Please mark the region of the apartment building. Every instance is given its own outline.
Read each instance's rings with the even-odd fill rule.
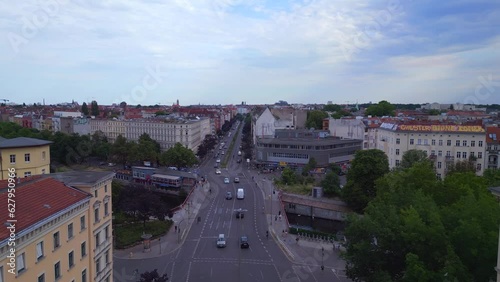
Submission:
[[[196,151],[198,147],[203,141],[206,135],[211,134],[210,122],[209,118],[197,118],[193,119],[147,119],[125,120],[110,120],[94,119],[90,120],[91,135],[99,130],[103,132],[110,142],[114,142],[120,134],[128,140],[137,141],[142,134],[147,133],[151,138],[159,143],[162,151],[167,150],[172,147],[177,143],[180,143],[191,150]]]
[[[42,140],[33,138],[21,137],[10,139],[0,138],[0,167],[1,173],[0,180],[8,179],[9,169],[15,169],[16,177],[28,177],[33,175],[46,174],[50,174],[50,147],[51,141]]]
[[[487,145],[486,150],[486,154],[487,168],[496,169],[500,168],[499,156],[500,152],[499,153],[500,147],[500,128],[496,126],[490,126],[486,128],[486,141]]]
[[[447,167],[450,163],[454,163],[461,160],[468,160],[470,156],[476,159],[476,170],[478,175],[482,175],[485,168],[486,144],[486,131],[482,126],[473,124],[469,125],[443,124],[431,124],[406,122],[385,122],[379,127],[377,147],[388,155],[390,169],[400,165],[404,153],[409,150],[414,149],[426,151],[428,155],[435,163],[436,172],[438,177],[440,178],[446,175]]]
[[[112,281],[112,237],[111,212],[111,180],[114,173],[104,172],[71,172],[66,173],[17,179],[15,192],[16,206],[14,217],[10,215],[7,209],[0,212],[1,221],[15,227],[15,233],[11,233],[12,229],[4,228],[0,230],[0,281],[107,281]],[[8,203],[8,181],[3,179],[0,183],[0,201]],[[13,258],[15,253],[15,265]]]

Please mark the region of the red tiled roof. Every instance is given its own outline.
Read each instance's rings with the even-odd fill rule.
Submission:
[[[15,201],[15,218],[17,221],[15,224],[17,234],[23,230],[40,221],[78,202],[83,200],[91,195],[75,188],[69,187],[61,182],[49,177],[45,178],[37,177],[33,177],[26,180],[21,178],[21,183],[16,183],[15,197],[11,198]],[[2,225],[10,219],[7,208],[8,198],[8,181],[3,179],[0,183],[0,200],[4,208],[0,212],[0,221]],[[10,234],[5,225],[0,230],[0,240],[6,239]]]
[[[486,138],[486,142],[489,143],[498,143],[500,139],[500,128],[498,127],[486,127],[487,133]],[[494,139],[492,138],[493,136],[494,135],[497,137]],[[491,137],[490,136],[491,134]]]

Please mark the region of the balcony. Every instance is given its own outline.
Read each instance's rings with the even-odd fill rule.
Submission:
[[[429,157],[430,160],[436,160],[437,159],[437,155],[433,154],[432,153]]]
[[[455,157],[451,156],[446,156],[445,159],[447,162],[451,162],[454,161]]]

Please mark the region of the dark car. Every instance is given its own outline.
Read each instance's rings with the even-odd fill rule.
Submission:
[[[240,246],[242,249],[247,248],[249,248],[249,245],[247,236],[242,236],[240,239]]]
[[[243,219],[244,217],[244,212],[242,211],[236,211],[236,218],[239,219]]]
[[[240,181],[241,180],[237,177],[234,178],[234,183],[239,183]]]
[[[230,192],[226,192],[226,198],[227,200],[231,200],[232,198],[232,193]]]

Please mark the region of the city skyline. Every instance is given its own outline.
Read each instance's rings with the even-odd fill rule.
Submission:
[[[393,103],[432,103],[499,104],[500,79],[498,66],[500,35],[496,27],[500,24],[500,4],[495,1],[462,1],[451,3],[400,1],[377,3],[373,1],[333,1],[322,0],[292,1],[239,0],[175,1],[166,3],[147,1],[123,3],[119,1],[95,2],[73,0],[18,1],[0,6],[0,33],[4,39],[0,45],[1,79],[5,99],[16,102],[55,104],[65,100],[82,102],[95,100],[103,106],[124,101],[132,105],[170,105],[179,100],[181,105],[255,104],[272,104],[280,100],[301,104],[325,104],[328,100],[336,104],[377,102],[383,100]]]

